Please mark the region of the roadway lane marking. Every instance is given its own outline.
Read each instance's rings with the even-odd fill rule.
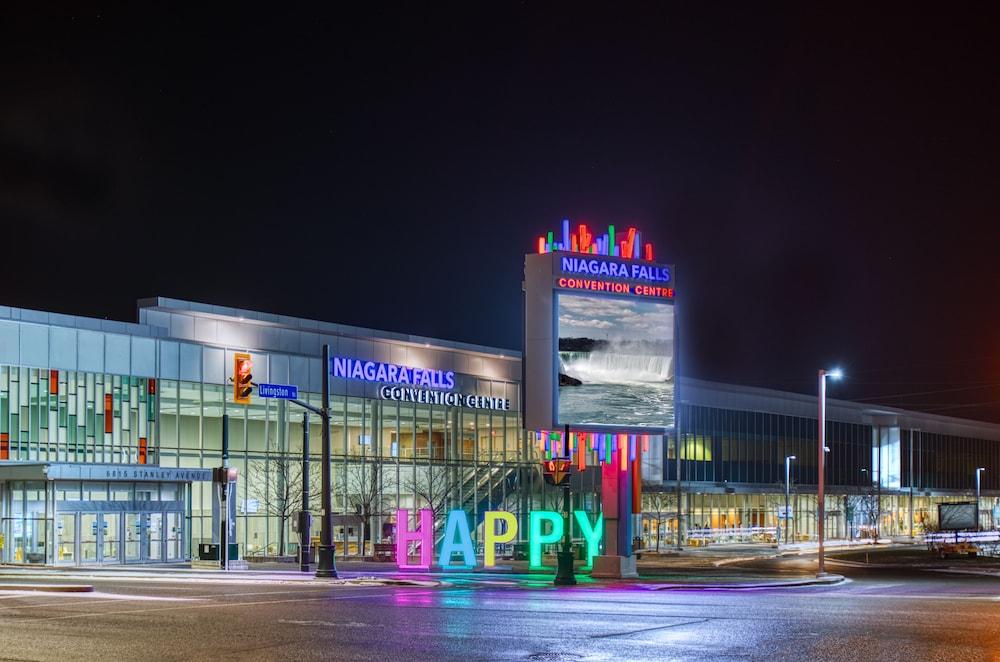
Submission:
[[[279,619],[277,622],[281,624],[287,624],[305,626],[343,627],[372,627],[373,624],[352,621],[348,622],[335,622],[315,620],[293,620]]]
[[[227,608],[303,602],[335,600],[345,600],[375,597],[385,597],[384,593],[345,596],[274,600],[266,601],[242,602],[231,603],[217,602],[206,604],[144,609],[81,613],[52,617],[22,619],[17,622],[33,621],[38,622],[113,615],[121,615],[213,608],[223,609]],[[436,591],[406,593],[410,595],[430,594]]]
[[[623,637],[653,631],[684,626],[694,624],[704,623],[715,619],[709,618],[699,618],[677,623],[667,624],[623,632],[587,636],[588,639],[601,639],[617,637]]]
[[[216,593],[198,596],[170,597],[146,596],[116,597],[122,594],[109,594],[96,591],[91,593],[68,593],[63,595],[67,600],[41,604],[35,603],[20,605],[0,607],[0,612],[6,611],[68,605],[74,600],[78,600],[86,598],[96,598],[108,601],[122,602],[137,601],[198,601],[224,598],[270,595],[297,594],[306,589],[291,591],[265,591],[246,593],[220,594]],[[47,597],[34,592],[24,592],[1,596],[0,598],[16,598]],[[316,588],[307,590],[320,590],[321,586]],[[217,601],[212,604],[226,604]],[[231,604],[240,604],[237,600]]]

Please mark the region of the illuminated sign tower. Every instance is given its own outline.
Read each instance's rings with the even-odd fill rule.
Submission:
[[[524,418],[527,429],[532,432],[544,460],[568,457],[579,471],[591,466],[601,470],[605,550],[594,560],[594,576],[635,576],[635,559],[632,549],[632,515],[641,512],[641,460],[643,452],[661,452],[664,437],[674,429],[675,355],[674,266],[655,263],[653,247],[634,226],[618,233],[613,225],[598,235],[585,224],[573,225],[565,219],[560,230],[538,237],[536,252],[525,257]]]

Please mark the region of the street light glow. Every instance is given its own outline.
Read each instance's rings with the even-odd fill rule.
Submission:
[[[843,378],[843,370],[839,368],[835,368],[826,373],[826,376],[835,379],[839,380],[839,379]]]

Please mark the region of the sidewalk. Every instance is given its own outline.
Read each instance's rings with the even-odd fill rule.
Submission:
[[[47,580],[63,584],[69,581],[96,582],[102,581],[135,582],[249,584],[274,584],[306,586],[405,586],[444,587],[464,584],[514,588],[533,588],[552,587],[554,567],[531,571],[526,562],[512,562],[493,568],[417,571],[397,569],[393,564],[358,561],[342,561],[337,563],[338,579],[316,578],[314,572],[300,572],[297,565],[284,563],[252,564],[250,569],[224,571],[212,568],[111,566],[91,567],[49,567],[29,568],[0,565],[0,590],[20,580]],[[577,568],[578,586],[586,588],[619,588],[627,586],[651,590],[718,590],[727,589],[750,590],[836,583],[843,578],[834,576],[817,580],[814,576],[728,567],[723,567],[716,557],[700,554],[641,560],[638,579],[593,580],[586,569]]]

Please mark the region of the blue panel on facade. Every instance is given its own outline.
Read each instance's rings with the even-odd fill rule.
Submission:
[[[227,375],[224,350],[216,348],[205,347],[203,351],[203,380],[208,383],[217,384],[222,384],[226,383]]]
[[[77,331],[71,328],[59,327],[49,327],[49,367],[63,370],[77,370]]]
[[[20,363],[25,366],[38,367],[48,367],[48,327],[31,324],[22,324],[20,328]]]
[[[106,371],[113,374],[126,375],[130,373],[130,367],[131,345],[129,336],[113,334],[110,333],[105,335],[105,367]]]
[[[131,374],[136,376],[151,377],[156,377],[156,360],[155,362],[156,343],[154,339],[148,338],[132,337],[131,362]]]
[[[159,360],[159,377],[165,379],[179,379],[179,346],[177,342],[163,341],[159,341],[159,348],[160,355]]]
[[[190,381],[201,381],[202,377],[202,346],[185,343],[180,343],[180,379]]]
[[[104,372],[104,334],[98,331],[82,330],[77,331],[78,352],[77,369],[89,372]]]
[[[16,322],[0,321],[0,362],[10,365],[16,365],[19,360],[19,326]]]

